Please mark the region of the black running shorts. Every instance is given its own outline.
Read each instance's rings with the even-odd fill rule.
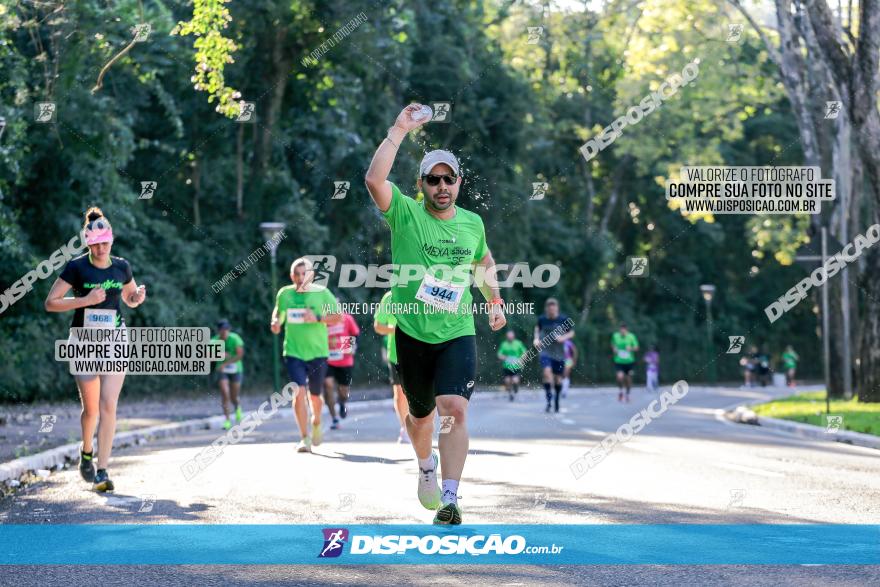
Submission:
[[[474,335],[461,336],[441,343],[432,344],[423,342],[408,335],[398,326],[395,338],[398,363],[404,392],[408,400],[410,413],[415,417],[420,418],[430,415],[436,406],[435,397],[442,395],[459,395],[469,400],[474,389],[476,372],[476,344]]]

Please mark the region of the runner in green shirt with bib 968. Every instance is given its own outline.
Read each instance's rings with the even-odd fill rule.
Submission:
[[[461,512],[457,504],[457,491],[468,450],[466,419],[468,402],[474,388],[476,375],[476,346],[470,282],[471,271],[476,267],[488,273],[479,285],[481,292],[490,305],[489,322],[492,330],[501,329],[506,322],[494,272],[494,261],[487,245],[482,218],[455,205],[462,182],[458,159],[449,151],[435,150],[425,154],[420,164],[417,185],[424,195],[422,203],[405,195],[388,178],[399,147],[408,134],[429,120],[421,105],[413,104],[403,109],[377,149],[365,178],[370,195],[391,228],[391,246],[395,283],[392,289],[392,310],[397,320],[395,343],[403,386],[409,405],[406,424],[418,461],[419,470],[418,497],[424,507],[437,510],[434,520],[436,524],[461,524]],[[435,410],[440,413],[444,432],[439,437],[439,458],[431,451]],[[438,487],[436,473],[438,462],[442,463],[443,488]]]
[[[297,452],[311,452],[311,447],[320,445],[322,437],[321,423],[322,387],[327,371],[327,360],[329,356],[329,343],[326,325],[338,322],[343,319],[335,296],[326,288],[313,284],[314,274],[312,262],[308,258],[302,257],[292,262],[290,278],[293,284],[281,288],[278,292],[270,326],[272,333],[279,334],[284,324],[284,358],[290,380],[298,386],[295,395],[293,409],[302,439],[297,447]],[[308,409],[305,398],[307,382],[312,413],[312,426],[311,435],[307,432]]]

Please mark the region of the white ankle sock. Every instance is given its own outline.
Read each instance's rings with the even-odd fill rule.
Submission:
[[[427,470],[432,470],[436,467],[433,458],[433,454],[425,459],[417,458],[420,469]]]
[[[442,504],[453,503],[457,503],[457,492],[459,480],[445,479],[442,482]]]

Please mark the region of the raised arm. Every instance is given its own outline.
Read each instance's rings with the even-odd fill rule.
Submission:
[[[412,114],[422,108],[421,104],[411,104],[403,109],[397,118],[393,126],[389,128],[387,136],[380,144],[373,158],[365,178],[365,183],[372,198],[379,210],[383,212],[387,211],[391,205],[392,191],[388,177],[400,146],[408,133],[430,120],[430,116],[417,121],[412,118]]]

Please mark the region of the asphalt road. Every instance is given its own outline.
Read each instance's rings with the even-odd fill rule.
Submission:
[[[569,464],[655,398],[642,389],[634,390],[632,404],[618,404],[613,388],[571,390],[560,414],[544,414],[542,391],[523,391],[513,404],[497,393],[477,392],[470,408],[471,451],[459,491],[465,523],[542,524],[649,524],[813,523],[880,524],[880,451],[797,437],[756,427],[728,423],[718,416],[720,409],[750,400],[788,393],[782,390],[746,390],[691,387],[687,396],[579,479],[574,479]],[[0,522],[20,524],[118,523],[293,524],[349,524],[430,523],[432,514],[421,508],[415,496],[416,470],[410,447],[396,444],[397,428],[390,401],[354,403],[341,431],[326,431],[324,444],[312,454],[295,453],[295,428],[289,408],[263,424],[190,481],[185,480],[180,466],[219,435],[216,429],[116,451],[110,471],[118,490],[112,496],[92,493],[73,470],[59,472],[0,501]],[[395,583],[417,585],[443,583],[634,585],[855,585],[880,584],[880,567],[843,566],[444,566],[406,566],[94,567],[84,583],[108,585],[160,582],[164,585],[369,584],[386,583],[391,572]],[[78,584],[84,577],[82,567],[4,567],[4,576],[18,585]]]

